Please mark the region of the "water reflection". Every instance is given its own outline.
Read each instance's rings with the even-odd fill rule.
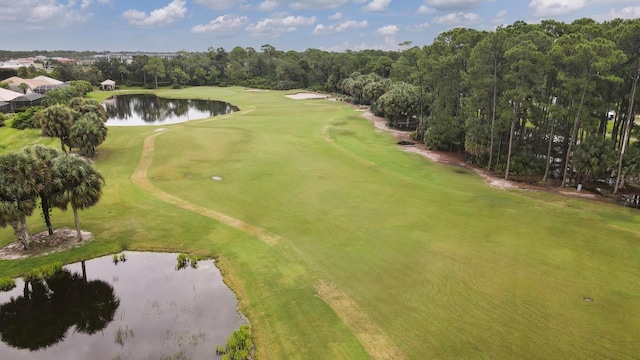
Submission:
[[[67,270],[61,270],[49,279],[24,282],[22,297],[13,298],[0,306],[0,336],[5,343],[16,348],[23,349],[36,350],[50,346],[63,340],[69,328],[75,325],[75,331],[86,334],[94,334],[103,329],[111,322],[120,303],[114,292],[113,287],[101,280],[86,281],[81,274],[74,274]]]
[[[104,106],[109,116],[106,125],[154,125],[178,123],[190,120],[200,119],[227,114],[240,110],[237,107],[225,102],[208,100],[174,99],[161,98],[151,94],[137,94],[135,95],[122,95],[114,96],[104,101]]]
[[[63,271],[45,281],[26,282],[16,279],[17,288],[0,294],[0,359],[159,359],[171,358],[194,359],[215,359],[215,344],[224,344],[227,337],[245,321],[237,311],[235,295],[223,284],[221,275],[211,260],[200,260],[196,268],[188,267],[176,272],[176,254],[126,252],[126,260],[114,264],[113,255],[86,261],[86,273],[81,263],[65,266]]]

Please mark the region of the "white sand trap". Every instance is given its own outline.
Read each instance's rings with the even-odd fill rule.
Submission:
[[[218,176],[213,176],[212,179],[216,181],[221,181],[222,179],[222,177]]]
[[[246,91],[251,92],[267,92],[270,90],[262,89],[246,89]]]
[[[154,131],[154,132],[158,132],[166,130],[164,128],[160,128],[155,130]]]
[[[284,95],[288,98],[296,100],[318,99],[325,99],[329,96],[323,94],[313,93],[298,93],[294,94],[290,94]]]

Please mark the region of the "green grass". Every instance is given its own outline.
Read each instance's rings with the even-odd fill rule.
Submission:
[[[247,92],[238,88],[194,88],[158,91],[159,96],[224,100],[240,107],[242,111],[228,116],[170,126],[155,139],[155,150],[148,178],[161,190],[206,209],[214,210],[279,235],[282,239],[273,245],[209,218],[163,202],[132,183],[131,176],[140,158],[144,138],[156,134],[154,127],[111,127],[107,142],[101,146],[97,165],[108,182],[100,205],[80,213],[81,226],[97,235],[96,241],[64,253],[26,260],[0,261],[0,276],[17,276],[36,266],[55,261],[69,262],[124,250],[163,250],[217,257],[227,282],[239,297],[241,310],[250,318],[260,358],[345,359],[368,358],[367,346],[358,335],[359,325],[341,317],[317,293],[319,282],[331,283],[353,302],[373,328],[389,338],[407,358],[634,358],[640,351],[635,335],[640,333],[640,317],[634,315],[640,306],[640,224],[637,211],[584,200],[570,199],[549,194],[492,189],[474,174],[436,164],[419,156],[401,152],[390,135],[378,133],[357,112],[339,102],[288,100],[282,92]],[[54,226],[74,226],[71,213],[53,212]],[[31,232],[44,230],[40,216],[34,215],[29,221]],[[10,229],[1,229],[0,246],[14,240]]]

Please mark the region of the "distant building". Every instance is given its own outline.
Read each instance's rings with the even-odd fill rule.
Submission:
[[[25,94],[34,93],[38,93],[40,92],[35,90],[42,87],[53,86],[60,86],[64,82],[45,76],[41,75],[36,77],[32,79],[25,79],[15,76],[2,81],[8,83],[11,90]]]
[[[12,59],[2,63],[0,63],[0,68],[4,68],[17,69],[23,67],[29,67],[31,66],[43,68],[41,63],[37,63],[35,62],[35,58],[21,58],[19,59]],[[35,65],[37,64],[38,66]]]

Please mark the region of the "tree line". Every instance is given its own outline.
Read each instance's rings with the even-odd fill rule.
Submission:
[[[341,83],[341,89],[353,102],[371,105],[373,110],[386,118],[391,126],[415,129],[415,139],[423,142],[431,149],[466,152],[469,160],[492,170],[504,172],[507,179],[510,174],[539,174],[546,180],[555,174],[566,185],[572,182],[597,180],[612,174],[616,176],[614,193],[623,183],[625,177],[638,175],[640,159],[637,142],[629,142],[635,134],[634,122],[637,97],[636,89],[640,73],[640,20],[620,20],[598,23],[590,19],[582,19],[569,24],[553,21],[544,21],[539,24],[515,23],[489,32],[460,28],[440,34],[430,46],[406,48],[392,65],[389,79],[370,73],[355,73]]]
[[[490,170],[512,174],[539,174],[546,180],[552,177],[561,178],[564,185],[581,180],[593,180],[612,174],[616,176],[616,188],[624,183],[624,177],[637,175],[635,142],[629,140],[636,135],[634,106],[637,102],[636,87],[640,73],[640,20],[614,20],[601,23],[584,17],[571,23],[546,20],[534,25],[519,21],[492,31],[458,28],[439,34],[432,44],[419,47],[407,42],[400,43],[397,51],[368,50],[337,53],[314,49],[301,52],[279,50],[267,43],[259,49],[236,47],[229,51],[212,47],[201,53],[180,52],[170,60],[146,55],[135,56],[130,62],[115,58],[102,58],[90,65],[57,64],[54,75],[61,80],[84,80],[96,84],[104,78],[112,78],[121,84],[154,88],[160,86],[232,85],[273,89],[300,88],[342,94],[357,104],[371,105],[373,111],[386,118],[391,126],[415,131],[414,137],[432,149],[465,152],[470,160]]]

